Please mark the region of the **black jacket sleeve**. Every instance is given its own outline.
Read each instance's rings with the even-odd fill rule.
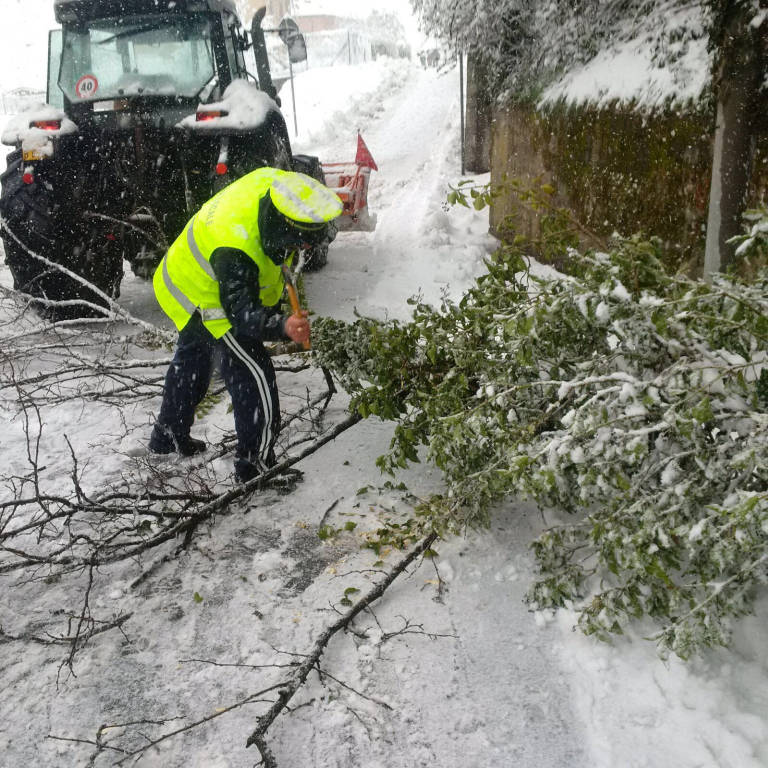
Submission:
[[[247,336],[267,341],[285,340],[285,317],[274,309],[262,305],[259,298],[259,270],[254,261],[244,252],[233,248],[217,248],[211,256],[210,263],[218,280],[221,304],[237,335]]]

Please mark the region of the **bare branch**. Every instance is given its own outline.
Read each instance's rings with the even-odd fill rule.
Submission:
[[[437,534],[432,533],[420,542],[409,554],[402,558],[387,576],[355,603],[352,608],[324,631],[316,641],[312,651],[297,669],[288,684],[280,688],[277,700],[268,711],[258,719],[256,726],[246,742],[246,746],[256,745],[261,755],[265,768],[277,768],[277,763],[266,741],[266,733],[268,729],[305,681],[310,671],[316,667],[327,645],[337,632],[347,627],[354,618],[382,596],[390,585],[437,540]]]

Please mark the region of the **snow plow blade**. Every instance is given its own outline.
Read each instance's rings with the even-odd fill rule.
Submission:
[[[339,231],[374,231],[376,224],[376,216],[368,211],[368,187],[372,170],[379,170],[361,136],[358,131],[358,142],[356,158],[353,162],[323,163],[322,166],[326,185],[338,195],[343,204],[342,214],[335,222]]]

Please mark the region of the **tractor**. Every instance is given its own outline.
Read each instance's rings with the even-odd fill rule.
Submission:
[[[270,71],[260,10],[249,32],[242,28],[233,0],[54,0],[54,11],[61,28],[50,32],[47,103],[22,114],[3,132],[2,141],[14,147],[1,178],[0,217],[6,260],[17,290],[32,297],[39,309],[60,319],[97,315],[119,294],[125,260],[137,276],[149,277],[186,222],[202,204],[230,182],[256,168],[270,166],[306,173],[324,182],[322,167],[317,158],[293,154]],[[308,255],[308,266],[322,267],[327,257],[327,242]],[[252,49],[256,76],[247,70],[245,54]],[[286,41],[301,50],[305,43],[297,33]]]

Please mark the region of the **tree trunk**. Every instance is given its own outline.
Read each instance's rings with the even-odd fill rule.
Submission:
[[[728,240],[741,232],[747,192],[752,172],[760,89],[762,82],[762,59],[759,32],[749,26],[750,18],[739,2],[732,2],[726,15],[723,41],[719,53],[722,62],[719,72],[717,113],[704,264],[704,276],[728,268],[734,261],[734,246],[728,244]]]
[[[490,169],[491,125],[492,111],[492,100],[489,87],[486,67],[475,54],[469,54],[467,65],[467,92],[465,141],[466,139],[466,169],[475,173],[487,173]]]

